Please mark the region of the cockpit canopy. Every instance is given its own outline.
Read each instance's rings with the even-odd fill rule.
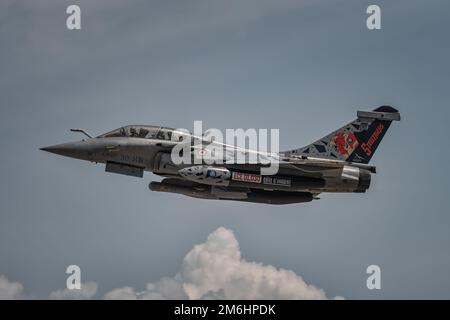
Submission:
[[[106,133],[102,135],[98,136],[98,138],[119,137],[131,137],[151,139],[164,140],[168,140],[181,141],[184,134],[171,128],[157,126],[139,125],[131,125],[122,127]]]

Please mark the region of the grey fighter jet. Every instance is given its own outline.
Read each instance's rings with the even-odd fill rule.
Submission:
[[[145,170],[164,177],[160,182],[151,182],[149,188],[154,191],[174,193],[202,199],[230,200],[270,204],[287,204],[307,202],[317,199],[319,194],[325,192],[364,192],[370,187],[371,175],[377,171],[369,162],[392,122],[400,120],[399,111],[389,106],[381,106],[372,111],[357,111],[357,119],[305,147],[267,155],[278,160],[278,170],[276,174],[268,175],[262,174],[261,169],[268,164],[250,163],[235,163],[229,160],[219,164],[206,161],[176,164],[171,156],[173,149],[188,140],[198,142],[188,148],[189,158],[195,160],[196,156],[205,152],[205,145],[216,143],[202,137],[197,137],[183,131],[158,126],[136,125],[125,126],[94,138],[82,129],[70,129],[85,134],[88,139],[40,148],[45,151],[69,157],[105,164],[105,171],[137,177],[142,177]],[[244,153],[255,151],[245,149]]]

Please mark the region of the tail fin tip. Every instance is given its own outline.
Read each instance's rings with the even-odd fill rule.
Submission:
[[[399,113],[399,111],[391,106],[387,105],[383,105],[373,110],[374,112],[378,112],[393,113]]]
[[[386,105],[377,108],[372,111],[358,111],[357,114],[358,118],[373,119],[383,120],[388,121],[400,121],[400,114],[398,110],[390,106]]]

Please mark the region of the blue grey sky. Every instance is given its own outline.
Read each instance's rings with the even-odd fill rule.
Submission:
[[[448,151],[450,48],[448,33],[450,2],[443,0],[421,1],[222,0],[118,1],[5,0],[0,3],[0,138],[1,149],[0,183],[0,274],[23,285],[26,297],[46,298],[52,290],[64,288],[68,264],[80,265],[83,280],[98,283],[98,297],[115,288],[127,286],[143,290],[146,283],[179,273],[185,254],[220,226],[234,231],[245,259],[288,269],[325,291],[328,297],[341,296],[351,299],[450,298],[450,227]],[[146,172],[143,179],[105,173],[103,166],[40,152],[39,147],[80,139],[67,129],[81,126],[96,135],[130,123],[153,124],[192,129],[194,119],[204,121],[204,126],[219,128],[280,128],[281,150],[306,145],[353,119],[357,110],[369,110],[386,103],[400,109],[403,121],[393,124],[370,163],[379,167],[367,194],[324,194],[319,201],[297,205],[275,206],[223,201],[204,201],[171,194],[151,193],[147,183],[161,178]],[[382,11],[382,30],[370,31],[365,27],[367,5],[378,4]],[[82,13],[82,30],[66,30],[66,6],[79,3]],[[375,263],[382,269],[382,290],[367,290],[366,268]]]

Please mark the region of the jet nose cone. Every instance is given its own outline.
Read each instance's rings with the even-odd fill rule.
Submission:
[[[65,156],[73,156],[78,150],[76,143],[63,143],[65,144],[61,144],[49,146],[41,148],[39,149],[41,150],[52,153]]]
[[[40,148],[40,150],[64,156],[87,160],[91,153],[84,142],[71,142],[55,145]]]
[[[49,147],[44,147],[38,149],[40,150],[50,152],[51,152],[52,148],[50,145]]]
[[[54,146],[50,146],[39,148],[39,150],[40,150],[52,153],[59,154],[61,153],[59,152],[63,150],[63,148],[59,148],[59,145],[52,145]]]

